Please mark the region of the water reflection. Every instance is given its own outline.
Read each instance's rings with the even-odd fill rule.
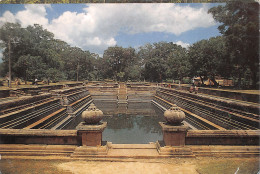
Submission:
[[[124,144],[146,144],[150,142],[154,142],[158,140],[163,140],[161,128],[159,124],[160,121],[164,121],[163,113],[150,102],[143,102],[145,103],[138,102],[134,102],[128,103],[127,107],[120,107],[114,102],[98,101],[94,101],[98,108],[104,112],[104,117],[102,121],[107,122],[107,126],[104,131],[102,135],[103,141],[108,141],[113,143]],[[70,123],[62,129],[75,129],[78,124],[83,121],[80,115],[78,115],[72,119]]]
[[[160,127],[158,122],[163,121],[164,121],[164,119],[162,115],[162,112],[156,112],[149,112],[152,113],[161,113],[159,115],[153,114],[149,116],[148,116],[128,114],[114,114],[113,116],[104,118],[103,121],[106,121],[108,124],[106,129],[104,130],[103,135],[103,140],[108,141],[115,143],[126,144],[145,144],[150,142],[154,142],[158,140],[162,140],[162,132],[161,127]],[[157,109],[151,105],[150,106],[151,111]]]

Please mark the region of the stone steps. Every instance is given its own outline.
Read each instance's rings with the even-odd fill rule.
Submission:
[[[156,147],[154,143],[146,144],[114,144],[110,143],[112,144],[108,144],[109,148],[109,150],[107,154],[107,157],[114,158],[158,158],[159,156],[159,154]]]
[[[0,153],[2,159],[13,158],[18,158],[23,159],[35,157],[46,158],[60,158],[69,159],[67,158],[75,159],[98,158],[122,158],[148,159],[161,158],[180,158],[184,157],[188,158],[201,157],[259,157],[260,153],[260,146],[186,146],[182,147],[174,146],[160,146],[159,143],[141,144],[116,144],[108,143],[104,146],[97,146],[93,147],[87,146],[65,145],[36,145],[8,144],[0,144]]]
[[[79,158],[96,157],[105,157],[107,156],[108,148],[107,146],[98,146],[94,147],[84,146],[79,146],[81,147],[77,147],[74,152],[71,156],[71,158]]]
[[[69,157],[74,151],[76,147],[77,146],[67,145],[31,145],[11,144],[1,144],[0,147],[0,152],[1,156],[58,156]]]
[[[127,89],[125,83],[121,83],[119,88],[118,91],[117,97],[118,101],[118,104],[125,103],[127,103]]]

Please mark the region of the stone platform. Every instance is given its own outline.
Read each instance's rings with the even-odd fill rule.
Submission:
[[[108,143],[104,146],[90,147],[85,146],[65,145],[32,145],[10,144],[1,144],[0,149],[1,159],[74,159],[97,158],[103,158],[110,159],[108,158],[121,159],[146,159],[169,158],[178,158],[183,157],[187,158],[202,157],[259,157],[260,153],[260,146],[187,146],[183,147],[171,146],[161,146],[157,143],[143,144],[116,144]]]

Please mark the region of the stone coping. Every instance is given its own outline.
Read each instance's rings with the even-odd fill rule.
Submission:
[[[183,124],[183,123],[180,125],[176,126],[167,124],[166,122],[159,122],[160,126],[161,126],[163,131],[171,132],[176,131],[187,131],[188,127],[188,126]]]
[[[186,137],[236,137],[240,136],[247,137],[249,136],[254,137],[260,137],[260,130],[210,130],[188,130],[187,133]],[[43,130],[37,129],[0,129],[0,136],[3,135],[8,135],[33,136],[77,136],[77,130],[53,130],[41,129]],[[103,122],[103,124],[99,125],[88,125],[91,131],[92,130],[99,130],[100,128],[104,128],[107,124],[107,122]],[[163,124],[163,121],[159,123],[167,127],[167,125]]]
[[[30,129],[0,129],[0,137],[1,135],[16,136],[60,136],[77,136],[77,130],[50,130]]]
[[[212,137],[210,138],[217,137],[231,137],[229,138],[236,137],[259,137],[260,139],[260,130],[189,130],[187,133],[186,137]]]
[[[93,125],[87,125],[83,122],[82,122],[75,128],[79,131],[102,131],[106,128],[107,124],[107,122],[100,122],[99,124]]]
[[[35,102],[35,101],[43,99],[52,97],[52,95],[48,93],[47,94],[45,93],[46,94],[42,94],[31,96],[21,96],[21,97],[10,100],[0,102],[1,110],[4,109],[6,109],[8,107],[13,107],[17,105],[21,105],[26,104],[30,102]]]
[[[88,158],[104,158],[101,160],[111,160],[111,158],[116,158],[124,160],[129,159],[142,159],[165,158],[175,158],[186,157],[187,158],[202,157],[259,157],[259,153],[260,147],[258,146],[189,146],[181,147],[167,146],[163,146],[163,147],[158,144],[153,143],[151,144],[142,145],[143,148],[139,148],[140,145],[136,144],[126,145],[128,147],[120,147],[123,145],[117,144],[113,144],[109,147],[105,146],[93,147],[82,146],[68,145],[34,145],[10,144],[6,145],[0,144],[0,151],[2,159],[65,159],[63,160],[70,159],[82,159],[86,160]]]

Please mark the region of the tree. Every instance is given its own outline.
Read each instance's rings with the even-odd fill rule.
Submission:
[[[179,79],[182,83],[183,78],[186,76],[186,78],[189,74],[190,66],[188,59],[187,53],[188,53],[186,48],[181,47],[180,45],[172,44],[172,50],[169,55],[168,58],[169,67],[167,71],[168,77],[169,78],[175,79]]]
[[[142,66],[140,67],[144,67],[143,72],[145,79],[152,81],[162,82],[162,80],[169,78],[174,79],[172,78],[177,78],[181,80],[184,76],[188,75],[188,67],[189,67],[187,59],[187,50],[184,48],[171,42],[167,43],[168,42],[160,42],[156,43],[152,44],[154,45],[148,44],[146,44],[146,45],[139,48],[139,50],[138,55]]]
[[[21,28],[20,24],[7,23],[1,27],[0,32],[0,39],[2,40],[3,44],[2,48],[5,48],[3,62],[6,66],[9,63],[8,48],[10,41],[11,59],[11,68],[13,72],[12,74],[17,77],[24,78],[24,80],[36,78],[42,79],[44,74],[49,68],[52,69],[60,70],[63,64],[59,52],[53,47],[53,43],[55,42],[53,34],[42,28],[42,26],[36,24],[32,26],[28,26],[27,28]],[[46,73],[43,77],[48,78]],[[33,62],[37,60],[36,59],[40,60],[37,62]],[[9,70],[5,69],[5,73]],[[60,74],[64,73],[61,70]],[[39,70],[38,66],[41,66]]]
[[[124,48],[116,46],[114,47],[110,47],[106,50],[104,52],[103,59],[104,65],[104,69],[103,73],[106,79],[107,78],[113,77],[113,79],[120,80],[124,81],[128,79],[132,67],[137,63],[138,63],[137,58],[135,54],[135,49],[130,47],[131,48]]]
[[[168,63],[167,60],[169,55],[171,51],[171,47],[169,43],[164,42],[161,42],[157,43],[152,44],[154,45],[148,44],[147,43],[144,47],[140,47],[139,55],[144,67],[144,78],[148,80],[153,81],[162,82],[162,80],[166,78],[166,72],[168,67]]]
[[[37,79],[41,79],[41,80],[46,77],[46,72],[47,66],[43,61],[43,59],[39,56],[23,55],[25,56],[21,56],[17,62],[15,68],[20,69],[23,73],[20,75],[24,76],[24,80],[28,80],[32,81],[37,78]]]
[[[241,78],[243,77],[245,71],[249,68],[253,87],[257,88],[258,77],[257,73],[259,72],[259,4],[256,2],[232,1],[228,1],[225,6],[219,6],[211,8],[209,11],[213,16],[215,20],[221,23],[221,24],[218,28],[225,38],[228,51],[230,54],[231,63],[233,64],[232,70],[238,79],[238,85],[240,86],[241,82]]]
[[[22,39],[21,39],[24,33],[24,31],[18,23],[12,24],[14,23],[5,23],[0,29],[0,40],[2,41],[1,46],[2,49],[4,49],[3,56],[3,63],[6,65],[4,70],[4,74],[6,74],[8,71],[10,77],[13,73],[13,68],[14,62],[16,62],[19,56],[17,53],[17,48],[23,47],[22,43]]]
[[[215,76],[220,75],[226,75],[222,72],[227,72],[229,64],[227,64],[227,62],[226,58],[227,58],[224,41],[222,37],[218,36],[220,37],[213,37],[208,40],[202,40],[195,43],[189,48],[189,59],[191,67],[190,75],[193,76],[199,76],[202,80],[202,84],[204,84],[204,80],[208,79],[209,78],[215,83],[213,84],[217,84],[215,80]]]

